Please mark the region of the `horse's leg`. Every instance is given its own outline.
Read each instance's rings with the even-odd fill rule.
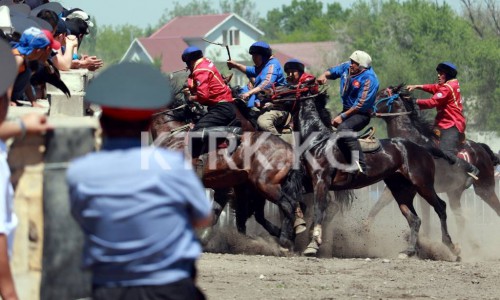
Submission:
[[[419,201],[419,203],[421,211],[421,217],[423,225],[422,231],[423,235],[423,236],[428,237],[430,236],[431,229],[430,216],[430,207],[429,203],[419,196],[416,197]]]
[[[268,233],[273,236],[278,237],[280,236],[280,228],[276,226],[268,220],[265,217],[264,211],[265,209],[266,199],[260,195],[255,195],[253,198],[254,208],[255,206],[255,212],[254,216],[256,221],[265,228]]]
[[[474,188],[476,195],[477,195],[482,199],[496,212],[499,217],[500,215],[500,201],[498,197],[495,192],[495,184],[494,182],[490,184],[474,183]]]
[[[290,249],[293,245],[293,223],[295,216],[295,210],[298,204],[301,199],[302,179],[301,173],[295,170],[289,170],[285,178],[282,179],[280,184],[269,184],[273,181],[265,176],[260,176],[255,180],[257,189],[268,199],[274,203],[280,208],[284,215],[281,226],[280,236],[279,239],[282,246]]]
[[[314,198],[313,207],[313,235],[311,241],[307,247],[304,251],[303,254],[307,256],[316,256],[317,253],[322,242],[322,226],[325,214],[326,209],[329,201],[329,193],[328,186],[331,180],[330,176],[325,176],[325,172],[322,176],[313,175]]]
[[[443,200],[439,198],[434,189],[432,183],[427,183],[429,184],[415,185],[418,193],[432,206],[439,217],[441,225],[442,238],[442,242],[448,247],[453,254],[457,255],[457,260],[460,259],[459,255],[460,251],[459,248],[454,245],[448,231],[447,223],[446,204]]]
[[[421,221],[416,212],[413,205],[413,200],[415,196],[416,192],[412,184],[402,177],[398,177],[394,176],[394,177],[385,180],[387,186],[391,192],[394,198],[397,202],[401,212],[405,218],[406,218],[410,228],[410,235],[408,244],[408,248],[404,251],[402,253],[408,256],[412,256],[417,254],[417,244],[418,234],[421,223]]]
[[[224,209],[230,198],[231,193],[231,189],[229,188],[221,188],[217,189],[214,189],[214,200],[212,209],[213,211],[213,221],[212,226],[216,224],[217,224],[218,221],[221,214]]]
[[[462,240],[463,234],[464,236],[465,226],[465,222],[466,220],[462,210],[461,201],[462,189],[458,189],[453,191],[447,192],[447,194],[449,201],[448,201],[452,212],[453,212],[457,226],[457,231],[459,235],[459,240]]]
[[[250,192],[246,184],[241,184],[234,187],[235,197],[234,210],[235,208],[235,221],[238,232],[242,234],[246,234],[246,222],[248,218],[251,214],[249,206],[249,196],[248,198]]]
[[[375,204],[371,209],[365,222],[365,227],[368,231],[376,216],[382,209],[388,205],[392,202],[394,198],[392,195],[390,191],[387,187],[384,187],[384,189],[381,195]]]

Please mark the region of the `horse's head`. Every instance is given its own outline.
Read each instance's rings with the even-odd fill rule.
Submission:
[[[395,87],[390,86],[378,92],[374,106],[374,111],[379,114],[386,114],[386,116],[391,116],[390,114],[396,115],[400,113],[417,113],[418,111],[413,97],[409,91],[405,88],[405,84],[401,84]]]
[[[198,103],[189,101],[189,102],[185,99],[183,91],[185,87],[181,84],[172,82],[172,94],[168,95],[174,99],[169,106],[160,109],[153,116],[151,128],[151,132],[154,138],[162,132],[169,131],[184,125],[191,123],[196,123],[205,113],[203,106]]]

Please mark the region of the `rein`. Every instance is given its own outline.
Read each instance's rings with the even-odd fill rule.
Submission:
[[[391,113],[392,107],[393,104],[395,100],[399,98],[399,94],[393,94],[395,95],[391,95],[388,97],[380,99],[374,104],[374,112],[373,116],[378,117],[399,116],[412,114],[412,112],[411,111],[403,112],[399,112]],[[385,113],[377,113],[377,106],[381,103],[385,103],[383,102],[387,102],[386,105],[389,109],[389,112]]]
[[[158,112],[154,113],[153,116],[155,116],[166,113],[173,111],[179,110],[182,109],[188,105],[186,104],[182,104],[184,105],[181,105],[177,107],[172,109],[168,109]]]

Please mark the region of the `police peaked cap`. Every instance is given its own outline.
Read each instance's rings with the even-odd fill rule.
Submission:
[[[0,61],[2,65],[0,69],[0,95],[3,95],[7,90],[14,82],[17,75],[17,66],[13,55],[11,46],[3,40],[0,40]]]
[[[436,68],[436,71],[441,71],[448,75],[449,77],[454,78],[456,77],[458,73],[457,68],[453,63],[449,62],[442,62],[441,64],[440,62]]]
[[[272,54],[272,50],[269,45],[265,42],[261,41],[258,41],[251,45],[249,49],[249,54],[253,55],[254,54],[259,54],[263,56],[270,57]]]
[[[196,60],[203,57],[203,53],[202,50],[197,47],[193,46],[190,46],[183,51],[182,56],[182,61],[187,63],[188,62],[194,60]]]
[[[304,64],[297,59],[292,59],[290,60],[289,60],[285,63],[284,68],[285,72],[287,72],[287,70],[297,70],[302,73],[303,73],[305,68]]]
[[[97,104],[103,107],[132,110],[154,110],[169,105],[173,99],[172,90],[170,80],[161,73],[160,70],[151,65],[141,63],[126,62],[114,65],[104,70],[91,81],[87,89],[85,98],[88,102]]]

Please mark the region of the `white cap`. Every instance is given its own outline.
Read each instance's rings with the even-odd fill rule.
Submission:
[[[65,17],[68,19],[75,18],[79,18],[83,20],[87,23],[89,27],[94,27],[94,25],[89,16],[86,12],[79,10],[77,10]]]
[[[10,10],[8,6],[0,6],[0,28],[4,33],[8,34],[12,34],[14,30],[11,20],[10,14]]]
[[[355,50],[350,57],[350,59],[354,61],[364,68],[369,68],[371,65],[372,60],[370,55],[369,54],[365,52],[360,50]]]

